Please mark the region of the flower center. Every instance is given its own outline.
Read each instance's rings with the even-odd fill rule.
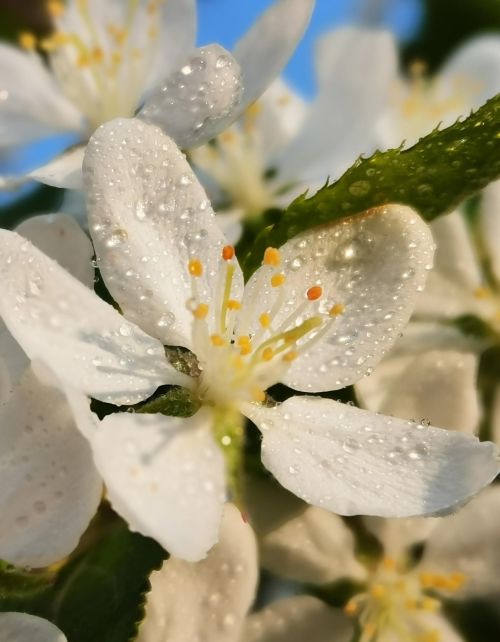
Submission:
[[[418,574],[409,572],[403,567],[399,567],[393,559],[385,558],[375,571],[366,592],[358,594],[347,603],[344,610],[347,614],[358,618],[361,628],[360,642],[377,642],[384,634],[391,633],[401,642],[442,642],[440,632],[430,627],[426,619],[426,614],[435,612],[440,609],[441,603],[438,599],[429,596],[427,592],[434,589],[453,593],[463,586],[465,579],[461,572],[444,575],[425,572]]]
[[[283,320],[277,321],[278,316],[286,302],[286,276],[280,269],[281,258],[279,251],[274,248],[266,248],[263,263],[252,286],[252,291],[244,302],[232,297],[233,283],[236,266],[234,250],[231,246],[224,246],[218,268],[216,294],[212,304],[199,299],[197,280],[203,275],[203,264],[196,258],[189,260],[188,267],[192,285],[192,297],[187,304],[193,315],[193,344],[202,372],[197,393],[205,401],[221,406],[234,407],[241,402],[261,402],[265,400],[265,390],[278,381],[300,352],[310,349],[322,336],[332,318],[344,312],[340,302],[325,309],[320,305],[323,292],[322,287],[313,284],[304,291],[304,300]],[[269,310],[262,311],[260,300],[263,288],[269,286],[277,291],[277,297]]]
[[[248,216],[257,215],[274,204],[275,200],[275,190],[266,176],[266,166],[256,121],[261,109],[260,103],[256,102],[245,110],[240,122],[236,124],[218,136],[209,144],[191,151],[191,159],[197,165],[224,190],[228,208],[240,209]]]
[[[159,9],[165,0],[152,0],[142,7],[138,0],[126,0],[113,20],[105,20],[106,8],[89,7],[87,0],[75,0],[67,9],[60,0],[48,0],[47,6],[55,27],[53,34],[38,41],[31,33],[21,33],[19,40],[22,47],[33,51],[37,46],[47,54],[53,71],[64,93],[86,116],[91,131],[105,121],[118,117],[130,117],[134,114],[143,92],[157,44],[157,29]]]

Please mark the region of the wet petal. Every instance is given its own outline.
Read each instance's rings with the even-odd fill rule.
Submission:
[[[190,561],[201,560],[217,540],[225,493],[224,464],[222,455],[211,435],[212,414],[209,410],[203,409],[191,418],[177,418],[156,414],[137,414],[119,413],[105,417],[100,428],[90,438],[96,465],[105,481],[109,498],[115,509],[126,520],[132,530],[155,539],[172,555]]]
[[[164,642],[168,640],[179,642],[190,642],[202,636],[205,642],[233,642],[238,639],[244,618],[253,600],[257,582],[258,567],[255,537],[249,525],[244,522],[241,513],[232,504],[226,504],[222,519],[219,542],[210,550],[205,560],[194,564],[173,558],[165,562],[161,570],[152,574],[151,579],[152,589],[147,599],[145,619],[139,630],[138,642]]]
[[[311,332],[297,342],[297,357],[280,381],[297,390],[316,392],[338,389],[351,384],[370,372],[398,337],[408,320],[432,260],[433,244],[428,226],[411,210],[405,206],[389,205],[299,234],[280,248],[281,262],[279,269],[286,278],[281,288],[273,287],[267,275],[272,268],[263,265],[252,277],[246,287],[241,315],[252,319],[251,334],[258,330],[260,313],[270,313],[281,296],[282,302],[269,327],[273,333],[284,325],[291,328],[302,320],[318,315],[324,322],[319,331],[321,339],[313,339],[309,350],[306,343],[313,337]],[[318,300],[308,301],[306,294],[311,286],[320,286],[323,292]]]
[[[337,609],[332,608],[320,600],[310,596],[303,595],[277,601],[260,611],[251,615],[247,620],[242,642],[303,642],[307,640],[311,642],[350,642],[354,631],[351,621]]]
[[[498,240],[500,237],[500,181],[496,181],[491,183],[483,190],[480,208],[480,217],[479,221],[482,234],[482,239],[488,252],[491,267],[496,278],[500,283],[500,250]]]
[[[5,230],[0,230],[0,312],[7,327],[29,357],[46,361],[62,380],[91,396],[112,403],[135,403],[150,396],[158,386],[167,383],[185,383],[190,381],[167,363],[162,345],[125,319],[115,310],[57,264],[16,233]]]
[[[180,147],[185,149],[203,144],[213,138],[236,120],[242,93],[239,65],[228,51],[218,45],[214,44],[196,50],[183,64],[180,69],[169,76],[147,99],[138,116],[143,121],[161,127]]]
[[[276,0],[260,17],[237,43],[234,49],[233,54],[241,67],[242,79],[244,90],[243,94],[242,107],[247,106],[259,97],[274,79],[278,77],[294,51],[304,32],[309,22],[314,5],[314,0]]]
[[[66,636],[54,625],[45,619],[25,613],[8,612],[4,612],[0,614],[0,638],[6,642],[67,642]]]
[[[217,285],[217,272],[225,239],[217,224],[210,204],[185,158],[172,140],[155,127],[136,120],[116,120],[101,127],[90,141],[85,161],[89,223],[103,277],[109,290],[128,318],[165,344],[192,347],[192,314],[185,305],[194,296],[193,285],[188,270],[188,260],[195,258],[202,262],[203,274],[196,280],[197,298],[206,305],[213,302]],[[235,297],[239,299],[243,286],[240,268],[234,276]]]
[[[497,474],[496,450],[490,442],[480,443],[476,438],[460,433],[420,425],[379,415],[331,400],[314,397],[292,397],[279,406],[268,408],[251,405],[245,407],[244,412],[259,428],[263,434],[262,461],[283,486],[307,502],[342,515],[364,514],[385,517],[400,517],[426,515],[449,509],[473,495],[493,480]]]
[[[82,165],[85,149],[85,145],[72,147],[48,163],[28,173],[26,177],[51,186],[68,189],[83,190]]]
[[[0,558],[20,566],[43,567],[59,561],[72,552],[97,509],[102,494],[102,482],[94,466],[89,445],[76,427],[73,412],[63,394],[56,389],[42,384],[32,371],[28,370],[0,412]],[[87,401],[86,412],[90,412]]]

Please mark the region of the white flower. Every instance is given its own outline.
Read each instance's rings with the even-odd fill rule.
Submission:
[[[284,66],[305,29],[315,0],[279,0],[269,8],[237,44],[232,55],[216,44],[194,50],[195,24],[195,0],[150,0],[130,1],[70,0],[66,6],[58,0],[51,0],[48,4],[54,23],[54,34],[38,42],[31,34],[22,34],[20,40],[27,52],[5,44],[0,45],[0,137],[3,145],[11,146],[59,132],[73,132],[85,142],[99,124],[120,116],[131,117],[138,111],[139,118],[161,125],[181,147],[191,147],[205,142],[231,124],[248,104],[257,98]],[[85,147],[78,146],[41,168],[30,173],[29,177],[52,185],[75,188],[81,187],[81,164]],[[46,52],[49,64],[47,69],[36,50],[37,46]],[[14,185],[19,179],[2,179],[4,188]]]
[[[211,144],[192,151],[190,157],[205,177],[209,190],[219,189],[215,203],[241,216],[259,215],[266,208],[282,205],[314,183],[322,184],[329,178],[337,177],[354,162],[360,154],[373,151],[375,126],[382,114],[396,71],[396,50],[389,32],[345,28],[327,33],[319,39],[316,46],[317,97],[308,105],[281,81],[276,81],[259,100],[245,111],[239,122],[217,137]]]
[[[256,531],[260,534],[261,562],[265,569],[298,581],[313,584],[326,584],[342,579],[351,579],[366,586],[344,606],[344,613],[357,619],[361,627],[360,642],[398,642],[404,639],[421,642],[462,642],[462,638],[447,621],[440,609],[442,598],[496,598],[500,589],[499,575],[500,559],[497,545],[499,532],[500,487],[492,486],[484,491],[462,510],[450,517],[435,519],[394,519],[364,518],[365,525],[378,539],[382,547],[382,555],[376,563],[357,556],[352,532],[340,518],[316,507],[291,507],[291,498],[286,498],[288,514],[294,510],[296,515],[286,520],[282,514],[272,522],[267,515],[258,517]],[[265,488],[269,514],[280,505],[284,494],[276,489]],[[419,542],[424,544],[423,555],[417,563],[410,548]],[[334,631],[331,636],[338,642],[349,642],[351,638],[342,630]],[[346,626],[339,615],[338,625]]]
[[[1,322],[0,342],[0,558],[19,566],[43,567],[59,561],[75,548],[81,535],[94,515],[102,495],[102,482],[93,464],[90,447],[76,427],[72,409],[64,394],[44,381],[44,370],[35,363],[31,363]],[[93,252],[91,243],[71,217],[60,215],[38,216],[23,222],[17,229],[20,234],[29,239],[64,266],[78,279],[88,287],[93,286],[93,270],[90,262]]]
[[[468,116],[471,110],[476,109],[500,91],[500,38],[496,35],[486,35],[473,38],[460,47],[450,58],[437,74],[429,78],[425,74],[425,64],[417,61],[409,68],[410,79],[404,78],[399,75],[394,77],[391,91],[387,96],[386,110],[379,122],[376,129],[379,144],[383,147],[398,147],[403,141],[408,147],[439,126],[443,128],[452,125],[458,118]]]
[[[123,316],[15,233],[0,231],[0,311],[10,331],[31,359],[44,360],[73,397],[79,392],[114,405],[138,403],[164,384],[186,385],[202,405],[198,412],[187,419],[156,414],[114,413],[89,430],[87,416],[79,417],[112,503],[133,529],[155,538],[176,557],[198,560],[216,541],[224,497],[225,481],[222,450],[241,430],[244,415],[261,429],[263,463],[282,484],[305,500],[343,514],[413,515],[441,511],[474,494],[498,473],[494,447],[468,436],[381,416],[323,398],[296,396],[273,408],[263,404],[266,388],[280,381],[294,389],[311,393],[343,388],[370,372],[406,324],[432,258],[433,247],[429,229],[413,211],[401,206],[387,206],[298,235],[279,250],[268,248],[262,265],[245,287],[232,247],[227,246],[205,194],[177,146],[158,129],[132,118],[102,125],[89,144],[85,164],[90,227],[102,276]],[[185,346],[197,355],[200,376],[189,377],[175,369],[165,358],[164,345]]]
[[[258,576],[257,548],[254,534],[250,526],[243,522],[240,512],[232,505],[228,503],[224,509],[219,543],[210,551],[206,559],[196,564],[173,558],[165,562],[161,570],[153,573],[150,579],[152,587],[147,599],[145,619],[139,629],[138,642],[190,642],[196,639],[202,639],[206,642],[301,642],[305,639],[315,642],[329,642],[332,638],[332,631],[343,627],[346,636],[352,635],[353,629],[349,621],[316,598],[308,596],[298,596],[277,601],[259,612],[247,615],[255,596]]]
[[[66,636],[54,625],[42,618],[24,613],[10,612],[2,612],[0,615],[0,638],[6,642],[67,642]]]

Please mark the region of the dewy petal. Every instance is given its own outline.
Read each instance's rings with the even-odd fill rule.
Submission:
[[[411,518],[389,519],[374,517],[366,517],[362,520],[370,532],[376,536],[383,547],[384,554],[389,557],[395,560],[404,559],[408,548],[418,543],[425,542],[440,522],[440,518],[425,517],[419,518]]]
[[[417,315],[433,318],[451,318],[466,314],[476,314],[480,302],[474,298],[474,293],[482,284],[480,265],[471,241],[471,236],[463,215],[458,209],[449,214],[438,218],[430,225],[437,248],[435,255],[434,267],[429,275],[425,290],[417,300],[416,311]]]
[[[279,270],[285,275],[284,291],[285,299],[272,322],[277,329],[296,309],[308,303],[300,318],[311,317],[319,313],[323,315],[327,329],[321,328],[322,338],[307,349],[307,336],[298,343],[298,355],[282,379],[283,383],[297,390],[315,392],[339,389],[355,382],[371,371],[397,338],[407,322],[432,260],[433,244],[429,228],[414,211],[404,206],[389,205],[299,234],[280,248],[282,263]],[[253,318],[253,331],[257,331],[259,314],[270,311],[280,294],[280,288],[273,288],[267,278],[263,286],[260,272],[270,268],[263,265],[251,278],[246,288],[241,313]],[[307,303],[306,291],[317,284],[324,290],[319,300]],[[340,305],[342,312],[333,316],[327,315],[334,305]]]
[[[317,584],[324,584],[333,582],[343,578],[362,580],[366,579],[366,572],[354,556],[354,537],[340,517],[314,506],[308,506],[302,514],[289,520],[263,537],[261,541],[261,563],[263,567],[279,576],[283,576],[299,582]]]
[[[454,591],[453,596],[468,597],[486,597],[500,594],[500,549],[498,545],[500,534],[499,516],[500,512],[500,487],[493,485],[482,492],[467,505],[457,513],[442,519],[427,543],[419,570],[441,573],[460,573],[464,575],[464,584],[458,593]]]
[[[272,604],[261,611],[250,615],[245,624],[245,629],[241,642],[302,642],[306,641],[311,642],[350,642],[354,632],[352,622],[340,610],[332,608],[317,598],[311,596],[303,595],[280,600]]]
[[[244,522],[241,513],[232,504],[226,504],[223,514],[219,541],[209,552],[205,560],[194,564],[170,557],[159,572],[154,572],[150,578],[152,589],[147,598],[145,619],[139,630],[138,642],[191,642],[196,639],[201,639],[205,642],[234,642],[238,640],[244,618],[253,600],[257,583],[258,567],[255,537],[249,525]]]
[[[85,150],[85,146],[79,145],[67,150],[50,162],[28,173],[26,177],[51,186],[60,188],[81,190],[83,189],[82,168],[82,164]]]
[[[83,120],[80,112],[63,96],[54,79],[43,65],[41,59],[35,54],[30,55],[6,44],[0,43],[0,147],[25,143],[60,131],[82,131]]]
[[[54,625],[45,619],[25,613],[9,612],[4,612],[0,614],[0,638],[6,642],[68,642],[66,636]]]
[[[279,176],[282,181],[295,181],[299,176],[303,179],[337,177],[351,165],[360,154],[372,152],[375,146],[375,125],[387,103],[397,72],[397,51],[393,36],[386,31],[347,27],[332,31],[319,38],[316,47],[316,58],[318,93],[310,107],[308,115],[299,134],[278,158]]]
[[[125,320],[118,312],[17,233],[0,230],[0,313],[9,330],[30,358],[46,361],[59,377],[77,389],[103,401],[118,404],[133,404],[150,396],[159,385],[170,383],[186,384],[190,379],[170,366],[166,360],[163,347],[157,340],[147,335],[135,325]]]
[[[404,517],[432,514],[449,509],[473,495],[493,480],[498,472],[495,447],[489,442],[480,443],[476,438],[456,432],[420,425],[379,415],[331,400],[314,397],[293,397],[273,408],[247,404],[243,410],[263,433],[262,461],[281,484],[306,502],[342,515],[364,514],[385,517]]]
[[[24,221],[16,227],[16,231],[22,236],[30,241],[45,254],[55,260],[71,274],[89,288],[93,288],[94,280],[94,268],[92,264],[92,259],[94,252],[92,244],[89,238],[78,224],[73,217],[65,214],[52,214],[35,216]]]
[[[242,109],[247,106],[259,97],[270,84],[280,73],[294,51],[304,32],[309,22],[314,5],[314,0],[276,0],[260,17],[237,43],[233,51],[233,55],[240,65],[242,75],[243,89]]]
[[[62,393],[57,389],[43,385],[32,371],[28,370],[0,412],[0,558],[19,566],[44,567],[56,562],[72,552],[98,507],[102,491],[102,483],[93,463],[91,450],[87,442],[76,428],[71,409]]]
[[[201,145],[213,138],[236,120],[242,93],[239,65],[229,52],[220,46],[213,44],[197,50],[186,60],[179,70],[168,76],[164,82],[153,91],[138,114],[139,118],[148,123],[161,127],[180,147],[185,149]]]
[[[500,237],[500,181],[495,181],[487,186],[482,192],[479,223],[482,234],[482,240],[488,252],[491,268],[498,282],[500,282],[500,249],[498,241]]]
[[[156,25],[158,29],[157,46],[150,69],[146,92],[153,88],[164,79],[166,75],[179,68],[186,57],[195,46],[196,26],[196,5],[195,0],[169,0],[159,6],[160,18]]]
[[[191,418],[176,418],[158,414],[118,413],[105,417],[100,428],[90,438],[96,465],[105,481],[109,498],[115,508],[127,521],[132,530],[154,538],[174,556],[190,561],[201,560],[217,540],[225,494],[224,457],[211,436],[212,412],[205,408],[199,411]]]
[[[189,260],[196,257],[203,265],[203,275],[196,279],[197,298],[208,306],[214,301],[217,284],[216,276],[225,239],[217,224],[209,201],[186,160],[173,141],[155,127],[136,120],[120,120],[105,124],[95,133],[88,146],[84,167],[88,199],[88,214],[90,228],[103,277],[109,290],[128,318],[165,344],[192,347],[192,314],[187,308],[187,303],[195,295],[188,269]],[[234,298],[240,298],[243,287],[242,271],[237,268],[233,280]],[[213,306],[209,313],[213,319],[215,312]]]

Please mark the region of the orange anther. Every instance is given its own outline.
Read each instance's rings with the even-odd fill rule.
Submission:
[[[234,256],[235,252],[233,246],[228,245],[223,247],[222,252],[222,256],[223,260],[227,261],[231,260]]]
[[[213,346],[220,347],[225,345],[225,341],[224,340],[221,336],[217,334],[213,334],[212,336],[211,334],[210,340]]]
[[[201,262],[197,259],[191,259],[188,263],[188,269],[190,274],[195,277],[199,277],[201,276],[203,272],[203,268]]]
[[[58,0],[49,0],[46,4],[47,11],[51,17],[56,18],[60,17],[64,11],[64,4]]]
[[[284,282],[285,281],[285,277],[282,273],[278,273],[278,274],[273,275],[270,280],[270,283],[272,287],[277,287],[281,286]]]
[[[338,303],[333,305],[329,311],[329,316],[333,317],[339,315],[343,313],[346,307],[342,304]]]
[[[260,325],[264,328],[268,327],[270,324],[270,318],[269,314],[265,313],[262,313],[259,317],[259,321]]]
[[[229,299],[227,302],[227,308],[230,310],[238,310],[241,308],[241,304],[237,301],[232,299]]]
[[[349,600],[343,608],[344,613],[348,615],[353,615],[357,612],[358,608],[358,607],[357,603],[353,600]]]
[[[31,33],[27,32],[23,32],[19,34],[18,39],[19,44],[23,49],[30,50],[34,50],[36,46],[37,41],[35,36]]]
[[[200,320],[205,318],[207,315],[209,310],[208,305],[204,304],[200,304],[193,310],[193,315],[195,318]]]
[[[275,248],[269,247],[264,251],[263,265],[270,265],[276,267],[280,265],[281,259],[279,251]]]
[[[268,347],[264,349],[262,353],[262,360],[265,361],[269,361],[273,358],[274,354],[274,351],[269,347]]]
[[[283,356],[283,361],[288,362],[290,362],[296,359],[298,355],[295,351],[292,350],[288,352]]]
[[[323,291],[321,287],[319,286],[312,286],[307,290],[306,295],[309,301],[314,301],[321,297]]]
[[[252,399],[257,402],[262,402],[264,401],[266,396],[264,391],[261,389],[256,387],[252,389]]]

